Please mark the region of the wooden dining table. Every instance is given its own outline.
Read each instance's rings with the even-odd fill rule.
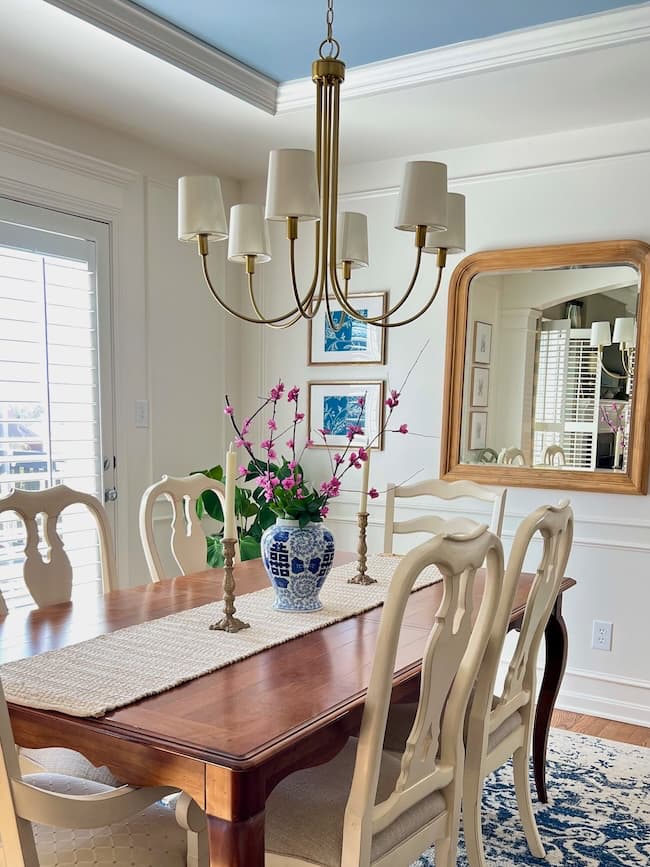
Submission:
[[[32,748],[59,746],[81,751],[95,766],[107,765],[117,778],[135,785],[169,785],[188,792],[207,813],[211,867],[264,867],[265,800],[276,784],[293,771],[326,762],[340,751],[350,736],[358,732],[375,651],[382,610],[381,606],[269,649],[181,685],[96,718],[82,718],[10,704],[10,715],[17,744]],[[5,662],[34,655],[221,599],[221,570],[207,571],[36,610],[14,610],[0,620],[0,661]],[[533,747],[536,785],[540,800],[546,800],[544,771],[547,736],[552,712],[566,663],[567,635],[561,611],[562,594],[576,582],[564,578],[546,630],[546,660],[536,715]],[[441,599],[441,583],[413,592],[407,606],[395,664],[393,698],[395,702],[412,694],[417,687],[425,644]],[[260,560],[236,565],[237,594],[244,594],[269,585]],[[514,601],[509,628],[519,629],[533,576],[522,572]],[[475,590],[478,599],[482,593],[484,575],[478,573]],[[336,563],[354,560],[354,555],[338,553]]]

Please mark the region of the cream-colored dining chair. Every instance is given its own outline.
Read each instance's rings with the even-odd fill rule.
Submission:
[[[167,787],[147,788],[113,787],[56,773],[22,776],[4,694],[0,682],[0,866],[5,867],[64,867],[75,864],[92,864],[98,867],[180,867],[186,860],[186,835],[183,829],[189,825],[199,832],[205,825],[205,818],[194,802],[184,795],[177,799],[176,808],[155,803],[176,791]]]
[[[522,522],[516,533],[505,574],[502,599],[478,678],[468,719],[463,810],[465,838],[470,867],[485,867],[481,828],[481,796],[484,778],[512,756],[513,762],[514,782],[519,812],[531,853],[540,859],[546,855],[537,828],[532,807],[529,778],[529,760],[536,702],[536,666],[541,640],[564,575],[573,537],[573,513],[567,501],[557,506],[542,506]],[[517,643],[500,696],[494,696],[494,688],[517,583],[532,539],[539,532],[543,545],[542,554],[528,598]]]
[[[544,465],[553,466],[566,466],[566,458],[564,450],[560,445],[554,444],[556,445],[551,445],[546,448],[543,455],[543,461]]]
[[[172,506],[171,535],[170,543],[172,556],[182,576],[207,569],[206,536],[196,511],[196,502],[205,491],[212,491],[220,498],[223,507],[225,500],[225,488],[223,484],[199,473],[185,477],[171,477],[164,474],[161,480],[148,487],[142,497],[140,507],[140,534],[145,557],[152,581],[159,581],[169,576],[166,573],[155,537],[153,512],[155,501],[163,496]],[[235,552],[238,560],[238,545]]]
[[[99,545],[103,588],[106,593],[116,585],[116,572],[111,533],[107,517],[102,505],[95,497],[83,492],[76,491],[63,484],[39,491],[28,491],[17,489],[0,498],[0,514],[13,511],[24,523],[26,539],[24,551],[23,579],[30,594],[39,608],[70,601],[72,595],[73,569],[60,535],[58,523],[63,511],[69,507],[79,505],[86,507],[96,522]],[[80,754],[68,749],[49,748],[40,750],[20,749],[20,760],[23,773],[35,773],[45,771],[76,776],[114,786],[117,782],[106,768],[96,768]],[[38,517],[42,515],[43,541],[47,547],[47,557],[39,549],[40,539]]]
[[[462,517],[446,519],[430,514],[403,521],[395,521],[395,499],[427,496],[446,501],[462,498],[472,499],[493,504],[489,527],[492,532],[500,536],[502,527],[507,489],[490,488],[471,481],[462,480],[450,482],[438,479],[428,479],[409,485],[400,485],[388,484],[386,498],[384,544],[384,553],[393,553],[393,538],[395,534],[418,533],[428,533],[433,534],[443,531],[447,533],[460,532],[469,532],[479,524],[475,521]]]
[[[410,551],[399,563],[391,582],[381,619],[359,738],[354,738],[328,763],[292,774],[277,785],[266,802],[266,867],[294,867],[320,865],[330,867],[395,867],[412,863],[434,840],[437,867],[454,867],[456,858],[464,753],[462,730],[468,699],[498,607],[503,573],[503,558],[500,540],[483,526],[464,536],[440,534]],[[442,575],[443,594],[423,657],[420,695],[415,720],[402,756],[389,755],[382,749],[403,617],[416,577],[430,564],[437,565]],[[486,587],[473,628],[473,589],[475,573],[487,557]]]
[[[57,526],[62,512],[70,506],[84,505],[95,520],[100,550],[101,569],[104,593],[115,587],[116,572],[111,533],[107,516],[101,503],[94,497],[86,493],[74,490],[64,485],[57,485],[40,491],[30,491],[15,489],[0,499],[0,514],[10,511],[16,513],[24,524],[26,536],[24,552],[23,581],[38,608],[71,600],[73,577],[72,565],[66,552]],[[48,549],[46,558],[39,549],[40,538],[37,519],[41,515],[43,522],[43,541]],[[6,604],[0,613],[6,613]]]
[[[516,447],[511,447],[502,449],[498,456],[497,463],[508,465],[513,465],[526,466],[527,464],[526,458],[524,452],[520,449]]]

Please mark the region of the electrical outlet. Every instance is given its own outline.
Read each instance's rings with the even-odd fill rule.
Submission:
[[[612,647],[612,634],[613,624],[610,622],[593,620],[592,643],[592,649],[596,649],[606,651],[611,651]]]
[[[135,426],[138,428],[149,428],[149,404],[148,400],[135,400]]]

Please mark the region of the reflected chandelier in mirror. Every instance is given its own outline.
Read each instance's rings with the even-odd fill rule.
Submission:
[[[650,358],[650,245],[640,241],[613,241],[484,252],[467,257],[456,267],[450,286],[441,478],[464,478],[491,484],[647,494],[650,450],[649,422]]]

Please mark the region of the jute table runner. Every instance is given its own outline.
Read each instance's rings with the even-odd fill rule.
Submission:
[[[275,592],[270,588],[243,595],[236,599],[237,614],[252,627],[232,635],[209,630],[207,626],[220,618],[224,603],[212,603],[123,629],[82,642],[1,666],[0,674],[7,699],[17,704],[84,717],[96,717],[145,697],[154,695],[277,645],[379,606],[384,602],[392,575],[399,561],[397,557],[373,556],[368,559],[368,573],[377,579],[377,584],[365,586],[348,584],[347,579],[356,573],[356,563],[350,563],[333,569],[320,594],[324,608],[319,612],[299,613],[276,612],[272,607]],[[428,567],[419,577],[413,589],[421,589],[442,579],[436,567]]]

